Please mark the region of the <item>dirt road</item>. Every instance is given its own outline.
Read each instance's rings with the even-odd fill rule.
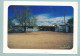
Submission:
[[[73,34],[71,33],[63,33],[59,32],[45,31],[38,31],[36,32],[23,33],[9,34],[8,35],[8,47],[14,49],[71,49],[73,46]]]

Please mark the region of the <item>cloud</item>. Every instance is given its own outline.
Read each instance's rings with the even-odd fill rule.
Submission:
[[[55,17],[50,17],[50,14],[39,14],[41,15],[37,15],[35,16],[37,20],[37,25],[42,26],[51,26],[57,24],[64,24],[64,17],[57,17],[53,18]],[[66,16],[65,18],[66,24],[68,21],[71,17],[70,16]],[[18,23],[15,19],[12,21],[15,25],[19,25],[19,21]]]
[[[48,17],[47,15],[40,14],[42,15],[38,15],[36,16],[37,20],[37,24],[43,26],[41,25],[46,26],[44,25],[48,26],[51,25],[51,26],[55,24],[64,24],[64,17],[54,17],[56,18],[52,17]],[[71,17],[70,16],[66,16],[65,19],[66,24]]]
[[[13,23],[16,25],[20,25],[19,24],[16,19],[13,19],[12,22]]]

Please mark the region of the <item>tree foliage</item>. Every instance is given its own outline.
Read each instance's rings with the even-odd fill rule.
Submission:
[[[35,16],[34,18],[33,16],[31,25],[35,27],[38,27],[37,22],[37,20]]]
[[[73,18],[69,19],[68,21],[70,32],[73,32]]]
[[[31,17],[32,13],[31,14],[32,9],[31,9],[27,6],[20,7],[14,6],[12,7],[14,11],[14,19],[16,19],[16,21],[20,24],[18,25],[23,26],[24,32],[26,32],[26,26],[37,26],[36,22],[36,18],[34,16],[33,18]]]
[[[68,20],[68,24],[73,24],[73,18],[72,18]]]
[[[13,28],[14,24],[12,21],[12,18],[8,17],[8,27],[9,29]]]
[[[30,21],[31,12],[30,14],[31,9],[28,8],[30,7],[23,6],[25,7],[20,8],[22,7],[13,7],[15,15],[14,13],[14,17],[18,23],[22,26],[24,26],[29,25]]]

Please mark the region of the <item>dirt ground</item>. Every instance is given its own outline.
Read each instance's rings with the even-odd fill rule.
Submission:
[[[71,49],[73,46],[73,34],[71,33],[63,33],[59,32],[45,31],[36,31],[38,32],[34,32],[20,33],[8,34],[8,47],[12,49]]]

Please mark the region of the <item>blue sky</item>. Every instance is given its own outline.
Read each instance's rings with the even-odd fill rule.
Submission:
[[[68,19],[71,19],[69,18],[73,17],[73,12],[74,14],[73,9],[71,6],[29,6],[30,10],[31,8],[32,10],[31,14],[32,12],[32,16],[34,16],[38,19],[38,23],[36,24],[41,25],[39,24],[44,25],[42,24],[48,25],[46,24],[50,25],[60,23],[61,24],[65,23],[63,21],[64,17],[64,13],[65,13],[66,21],[67,23]],[[13,17],[14,13],[13,9],[10,7],[12,7],[11,5],[8,9],[8,17]],[[16,5],[18,6],[15,7],[23,9],[23,6]],[[18,8],[18,10],[19,10],[19,9]],[[59,23],[59,21],[60,21],[60,22]]]

